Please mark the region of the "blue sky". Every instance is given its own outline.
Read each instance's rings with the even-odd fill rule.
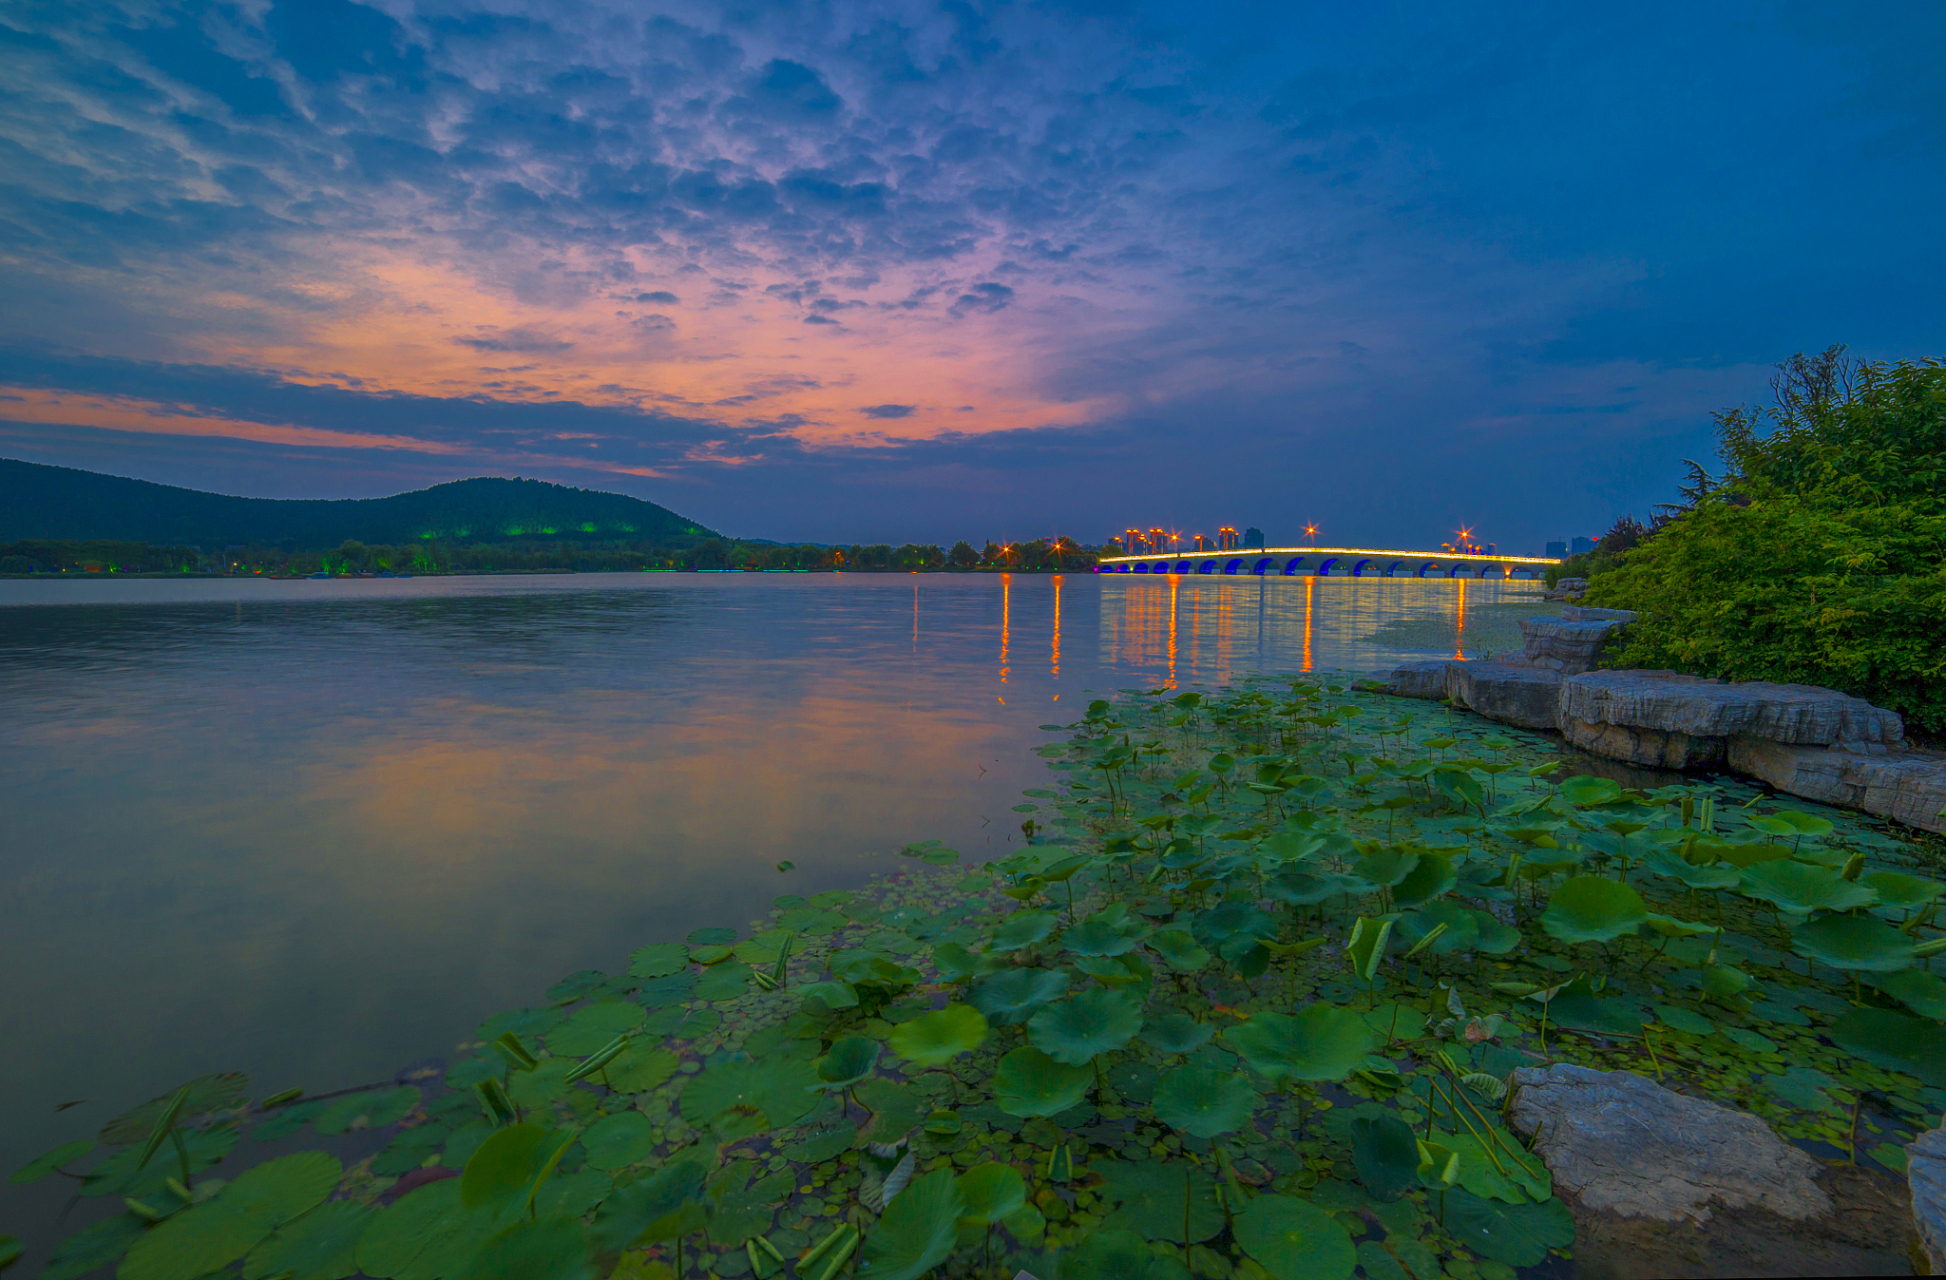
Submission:
[[[1709,458],[1709,411],[1766,397],[1769,364],[1838,341],[1867,359],[1946,355],[1942,237],[1946,8],[1935,3],[1539,5],[464,4],[15,4],[0,30],[0,455],[266,496],[370,496],[476,474],[526,475],[633,493],[738,535],[825,541],[1104,536],[1131,523],[1208,531],[1225,522],[1288,538],[1308,519],[1346,543],[1431,546],[1463,522],[1509,550],[1601,527],[1667,497],[1686,457]]]

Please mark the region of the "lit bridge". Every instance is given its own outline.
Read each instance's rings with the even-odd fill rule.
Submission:
[[[1256,548],[1188,553],[1172,552],[1102,558],[1095,571],[1099,573],[1191,574],[1282,576],[1540,578],[1548,566],[1561,563],[1559,559],[1488,554],[1337,548],[1301,547],[1297,548]]]

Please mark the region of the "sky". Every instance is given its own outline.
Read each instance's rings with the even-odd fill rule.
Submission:
[[[0,455],[259,497],[372,497],[473,475],[517,475],[635,494],[735,536],[828,542],[1007,540],[1064,534],[1092,544],[1131,524],[1194,531],[1255,525],[1276,545],[1313,521],[1334,545],[1432,547],[1463,525],[1510,552],[1602,528],[1672,496],[1686,457],[1711,462],[1711,411],[1764,400],[1775,361],[1840,342],[1869,360],[1946,356],[1946,76],[1946,8],[1935,1],[1813,4],[979,3],[394,2],[25,3],[0,11]]]

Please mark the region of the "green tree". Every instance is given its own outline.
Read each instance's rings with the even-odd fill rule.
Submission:
[[[1798,356],[1780,366],[1774,408],[1725,410],[1715,420],[1727,473],[1611,566],[1593,573],[1587,598],[1592,604],[1637,609],[1643,616],[1613,659],[1618,665],[1669,668],[1732,679],[1800,682],[1837,688],[1898,711],[1927,734],[1946,734],[1946,366],[1939,361],[1851,365],[1838,347],[1814,357]]]
[[[980,563],[980,554],[970,544],[962,539],[954,543],[947,555],[948,564],[955,569],[972,569]]]

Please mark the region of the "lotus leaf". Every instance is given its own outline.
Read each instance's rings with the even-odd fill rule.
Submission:
[[[1450,858],[1434,853],[1421,853],[1417,864],[1393,886],[1393,903],[1399,906],[1409,906],[1432,901],[1452,889],[1458,882],[1458,872]]]
[[[99,1221],[79,1231],[55,1246],[40,1274],[41,1280],[74,1280],[119,1259],[144,1232],[145,1224],[132,1214],[122,1213]]]
[[[1006,1114],[1023,1117],[1055,1115],[1081,1101],[1094,1078],[1093,1072],[1083,1066],[1072,1066],[1057,1061],[1038,1048],[1022,1047],[1009,1052],[1000,1061],[992,1083],[996,1103]]]
[[[1161,1052],[1185,1056],[1208,1043],[1214,1035],[1214,1028],[1206,1022],[1200,1022],[1186,1014],[1172,1013],[1156,1018],[1148,1019],[1141,1034],[1144,1041]]]
[[[1491,1130],[1500,1140],[1490,1152],[1486,1143],[1470,1132],[1443,1135],[1440,1140],[1460,1156],[1458,1184],[1476,1195],[1509,1203],[1547,1200],[1552,1194],[1551,1174],[1540,1158],[1530,1153],[1509,1135],[1496,1127]]]
[[[706,947],[723,946],[733,946],[739,934],[736,929],[724,927],[703,927],[690,932],[685,940],[689,945]]]
[[[951,1004],[895,1027],[888,1038],[889,1046],[900,1056],[924,1066],[939,1066],[962,1054],[978,1049],[988,1033],[988,1021],[978,1010],[963,1004]]]
[[[459,1179],[445,1179],[417,1189],[377,1214],[357,1243],[356,1258],[360,1273],[383,1280],[433,1280],[453,1273],[497,1227],[497,1220],[487,1214],[468,1212],[460,1202]]]
[[[636,999],[647,1008],[658,1008],[678,1004],[689,999],[698,982],[698,974],[686,969],[680,972],[644,982],[636,994]]]
[[[1331,1214],[1309,1202],[1278,1194],[1259,1197],[1235,1217],[1233,1229],[1237,1241],[1245,1253],[1277,1280],[1348,1280],[1357,1265],[1357,1254],[1346,1228]]]
[[[117,1272],[118,1280],[192,1280],[239,1260],[277,1228],[317,1207],[335,1187],[343,1168],[333,1156],[312,1151],[287,1155],[247,1170],[223,1188],[214,1198],[174,1215],[143,1236],[131,1248]]]
[[[1622,797],[1621,786],[1610,779],[1582,775],[1567,779],[1560,784],[1557,792],[1571,804],[1581,808],[1591,808],[1614,803]]]
[[[633,977],[649,979],[670,975],[686,968],[690,962],[687,946],[676,943],[658,943],[639,948],[631,953],[628,973]]]
[[[796,1123],[818,1104],[811,1090],[825,1082],[803,1061],[777,1058],[760,1063],[739,1059],[720,1062],[687,1081],[678,1100],[683,1118],[698,1128],[712,1128],[727,1139],[731,1132],[745,1136]]]
[[[1845,880],[1839,872],[1832,869],[1788,860],[1778,860],[1749,867],[1740,873],[1740,892],[1747,896],[1770,902],[1781,911],[1801,915],[1817,910],[1844,911],[1873,904],[1877,895],[1869,886]]]
[[[1910,911],[1935,900],[1946,890],[1946,885],[1897,872],[1879,871],[1862,875],[1858,882],[1877,893],[1879,905]]]
[[[1097,1232],[1064,1253],[1060,1260],[1062,1280],[1188,1280],[1189,1272],[1178,1259],[1159,1255],[1151,1251],[1140,1236],[1124,1230],[1104,1230]]]
[[[43,1154],[13,1173],[7,1181],[11,1184],[23,1184],[35,1182],[93,1150],[97,1144],[93,1140],[84,1139],[63,1144]]]
[[[1817,838],[1831,833],[1835,828],[1829,820],[1800,811],[1782,810],[1773,815],[1755,817],[1750,820],[1751,826],[1768,834],[1786,837],[1802,837]]]
[[[1122,987],[1150,984],[1153,979],[1153,970],[1137,955],[1129,954],[1110,958],[1076,957],[1073,968],[1110,987]]]
[[[597,1245],[616,1253],[637,1244],[655,1243],[699,1230],[704,1225],[703,1192],[713,1154],[690,1150],[667,1162],[650,1177],[616,1187],[598,1208],[591,1233]],[[364,1247],[361,1242],[360,1261],[364,1262]]]
[[[1298,1080],[1325,1081],[1342,1080],[1372,1051],[1375,1042],[1372,1030],[1357,1013],[1335,1006],[1316,1003],[1292,1015],[1261,1013],[1226,1033],[1225,1038],[1261,1074],[1274,1082],[1287,1077]]]
[[[709,1180],[704,1199],[706,1229],[713,1245],[734,1248],[768,1231],[775,1219],[775,1206],[789,1196],[796,1186],[796,1179],[790,1170],[782,1170],[752,1182],[757,1162],[739,1157]]]
[[[986,1016],[990,1024],[998,1026],[1015,1025],[1027,1021],[1034,1011],[1062,994],[1069,986],[1070,976],[1065,970],[1031,969],[1014,969],[990,975],[975,981],[968,991],[967,1002]]]
[[[331,1201],[320,1205],[283,1226],[252,1250],[242,1267],[243,1280],[267,1280],[275,1276],[288,1276],[290,1280],[343,1280],[357,1273],[356,1248],[359,1238],[373,1220],[373,1210],[351,1201]]]
[[[1209,963],[1212,954],[1196,943],[1190,931],[1180,928],[1161,930],[1148,939],[1148,945],[1174,969],[1180,972],[1194,972]]]
[[[645,1022],[647,1015],[642,1006],[629,1001],[609,1001],[590,1005],[578,1010],[564,1025],[547,1034],[548,1048],[553,1054],[580,1057],[584,1057],[602,1048],[619,1035],[635,1030]]]
[[[1172,1127],[1200,1138],[1209,1138],[1244,1127],[1259,1102],[1259,1095],[1246,1079],[1205,1064],[1192,1064],[1166,1074],[1158,1085],[1151,1104],[1158,1118]]]
[[[1415,1136],[1410,1128],[1395,1115],[1361,1116],[1351,1122],[1350,1137],[1354,1164],[1360,1181],[1375,1198],[1390,1202],[1418,1186],[1419,1153]]]
[[[1141,943],[1141,935],[1117,927],[1097,919],[1090,919],[1066,931],[1062,936],[1061,943],[1064,948],[1081,956],[1102,957],[1118,956],[1131,951]]]
[[[992,1162],[986,1162],[969,1169],[959,1176],[960,1191],[966,1206],[962,1221],[971,1221],[990,1225],[1012,1213],[1026,1202],[1026,1182],[1013,1166]]]
[[[1056,1061],[1082,1066],[1099,1054],[1124,1047],[1143,1026],[1139,1004],[1119,992],[1106,989],[1092,989],[1038,1010],[1028,1022],[1030,1041]]]
[[[455,1280],[588,1280],[592,1273],[586,1230],[579,1221],[565,1218],[548,1218],[514,1223],[485,1240],[466,1265],[455,1273]]]
[[[1448,1231],[1474,1254],[1515,1267],[1537,1266],[1544,1261],[1549,1250],[1569,1247],[1574,1241],[1574,1222],[1566,1207],[1557,1198],[1536,1204],[1512,1205],[1482,1198],[1458,1188],[1445,1193],[1444,1220]]]
[[[744,963],[734,961],[729,963],[717,963],[702,975],[694,990],[694,998],[702,1001],[719,1002],[737,999],[748,992],[752,969]]]
[[[468,1160],[460,1178],[461,1203],[469,1208],[491,1205],[526,1192],[563,1143],[571,1139],[539,1124],[521,1123],[498,1130],[485,1140]]]
[[[177,1123],[183,1124],[201,1115],[224,1110],[238,1103],[248,1085],[248,1077],[240,1073],[221,1073],[200,1077],[181,1087],[188,1091],[177,1115]],[[148,1138],[179,1091],[173,1090],[112,1118],[99,1131],[99,1141],[105,1145],[115,1146],[141,1142]]]
[[[1913,962],[1913,944],[1907,935],[1873,917],[1841,914],[1824,914],[1793,930],[1792,949],[1798,954],[1841,969],[1878,972],[1891,972],[1909,967]]]
[[[1946,1027],[1894,1011],[1860,1007],[1842,1015],[1829,1028],[1827,1034],[1836,1045],[1882,1067],[1911,1074],[1931,1085],[1946,1087]]]
[[[1734,887],[1739,881],[1736,868],[1721,866],[1692,864],[1679,854],[1669,849],[1655,849],[1640,861],[1640,865],[1655,874],[1677,880],[1691,888],[1714,890]]]
[[[1823,1091],[1837,1084],[1832,1077],[1821,1071],[1796,1065],[1784,1073],[1764,1077],[1763,1084],[1774,1095],[1790,1105],[1809,1111],[1835,1115],[1843,1113],[1847,1108]]]
[[[1771,843],[1754,844],[1725,844],[1716,850],[1719,859],[1740,870],[1766,863],[1786,861],[1792,857],[1792,850],[1787,846]]]
[[[1110,1228],[1124,1227],[1144,1238],[1178,1245],[1206,1241],[1221,1233],[1225,1225],[1224,1213],[1218,1202],[1214,1180],[1203,1169],[1186,1164],[1145,1161],[1104,1161],[1095,1166],[1102,1176],[1101,1197],[1121,1208],[1107,1220]]]
[[[1580,876],[1569,879],[1553,892],[1542,920],[1543,929],[1553,937],[1571,943],[1604,941],[1634,932],[1648,914],[1646,904],[1639,893],[1625,884],[1595,876]]]
[[[1054,913],[1043,911],[1017,911],[1001,922],[992,935],[990,946],[994,951],[1014,951],[1039,943],[1047,938],[1058,920]]]
[[[815,1069],[822,1088],[837,1089],[849,1087],[872,1074],[881,1050],[880,1042],[868,1037],[854,1036],[840,1039],[832,1043],[827,1053],[816,1061]]]
[[[968,1208],[951,1169],[942,1169],[914,1180],[886,1209],[875,1230],[866,1240],[857,1274],[858,1280],[916,1280],[946,1260],[956,1244],[958,1221]]]
[[[1367,887],[1366,882],[1333,873],[1318,873],[1296,870],[1284,870],[1267,879],[1265,887],[1271,897],[1294,906],[1314,905],[1349,892],[1362,891]]]
[[[1367,855],[1351,867],[1353,874],[1380,888],[1389,888],[1401,884],[1418,866],[1420,855],[1400,848],[1388,847]]]
[[[649,1117],[638,1111],[630,1110],[604,1116],[589,1127],[582,1139],[586,1152],[586,1164],[593,1169],[606,1171],[620,1169],[644,1160],[652,1153],[658,1141],[655,1127]]]
[[[590,969],[571,974],[547,990],[548,999],[558,1002],[571,1001],[585,996],[598,989],[607,981],[607,976],[602,970]]]
[[[605,1172],[584,1168],[568,1174],[557,1173],[542,1184],[535,1199],[535,1213],[541,1217],[584,1217],[605,1199],[613,1188],[613,1180]]]
[[[1897,999],[1922,1016],[1937,1021],[1946,1021],[1946,981],[1922,969],[1910,968],[1903,971],[1873,975],[1865,978],[1867,982]]]

